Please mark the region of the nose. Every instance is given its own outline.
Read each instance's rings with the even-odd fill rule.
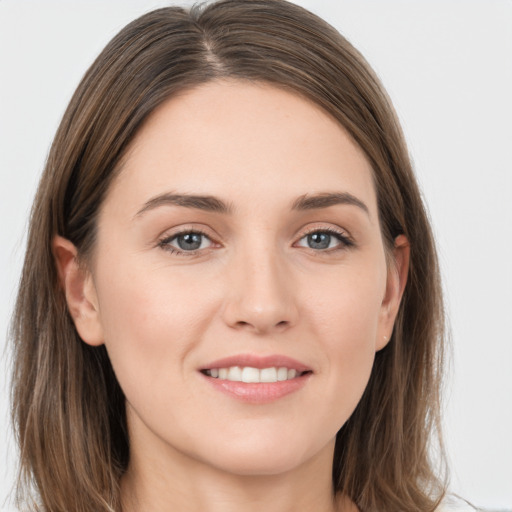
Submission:
[[[230,264],[227,295],[223,310],[223,319],[228,326],[234,329],[243,330],[257,334],[268,334],[285,331],[297,323],[299,315],[297,304],[296,286],[285,263],[273,254],[266,251],[262,256],[261,250],[250,254],[241,255],[238,259]]]

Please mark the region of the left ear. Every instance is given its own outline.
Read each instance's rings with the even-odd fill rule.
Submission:
[[[390,340],[393,328],[407,280],[410,257],[410,245],[406,235],[399,235],[395,240],[391,260],[388,265],[386,289],[381,308],[381,315],[376,343],[376,351],[380,350],[385,347]]]

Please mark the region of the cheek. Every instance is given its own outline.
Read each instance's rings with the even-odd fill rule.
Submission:
[[[122,265],[110,265],[105,261],[102,268],[98,270],[98,281],[101,285],[98,294],[106,347],[118,379],[128,399],[136,401],[145,384],[155,389],[168,389],[170,378],[177,387],[188,355],[200,338],[199,334],[211,318],[213,308],[207,295],[199,293],[201,289],[200,283],[192,281],[175,272],[166,278],[165,269],[146,268],[137,272],[138,264]]]
[[[310,291],[303,304],[308,308],[307,314],[312,323],[319,332],[319,338],[325,340],[332,345],[330,353],[343,352],[342,347],[355,349],[374,344],[379,324],[382,304],[385,292],[386,274],[384,265],[373,265],[361,265],[362,269],[342,268],[337,275],[329,276],[314,289]]]
[[[124,264],[109,264],[109,260],[103,262],[102,268],[98,270],[98,281],[101,285],[98,291],[102,324],[105,328],[107,341],[115,342],[121,332],[131,338],[149,346],[153,343],[158,344],[160,336],[155,335],[158,331],[165,335],[167,341],[180,339],[180,332],[196,328],[202,322],[202,308],[207,299],[199,279],[191,279],[190,273],[172,271],[161,266],[139,265],[136,258]]]
[[[321,341],[326,359],[325,366],[325,390],[332,390],[325,405],[338,419],[341,425],[350,416],[360,399],[369,379],[375,356],[375,345],[378,336],[381,307],[385,289],[385,268],[378,266],[366,266],[367,272],[348,272],[344,275],[340,275],[337,286],[332,284],[325,286],[322,293],[311,294],[307,302],[310,306],[308,316],[314,329],[314,337]]]

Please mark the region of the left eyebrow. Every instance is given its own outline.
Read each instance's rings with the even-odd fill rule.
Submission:
[[[295,200],[292,205],[292,209],[301,211],[306,210],[326,208],[339,204],[356,206],[364,211],[370,217],[368,206],[365,203],[350,193],[344,192],[338,192],[336,193],[320,193],[312,195],[305,194]]]

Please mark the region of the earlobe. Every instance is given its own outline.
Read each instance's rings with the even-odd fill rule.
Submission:
[[[103,331],[100,320],[97,296],[91,274],[79,266],[77,249],[70,241],[60,236],[54,236],[52,247],[58,273],[59,283],[65,295],[68,308],[78,333],[84,342],[90,345],[97,346],[103,344]]]
[[[385,347],[390,340],[394,324],[407,281],[410,257],[410,245],[406,235],[399,235],[395,240],[392,260],[388,266],[386,290],[381,310],[381,319],[376,347],[376,351],[380,350]]]

